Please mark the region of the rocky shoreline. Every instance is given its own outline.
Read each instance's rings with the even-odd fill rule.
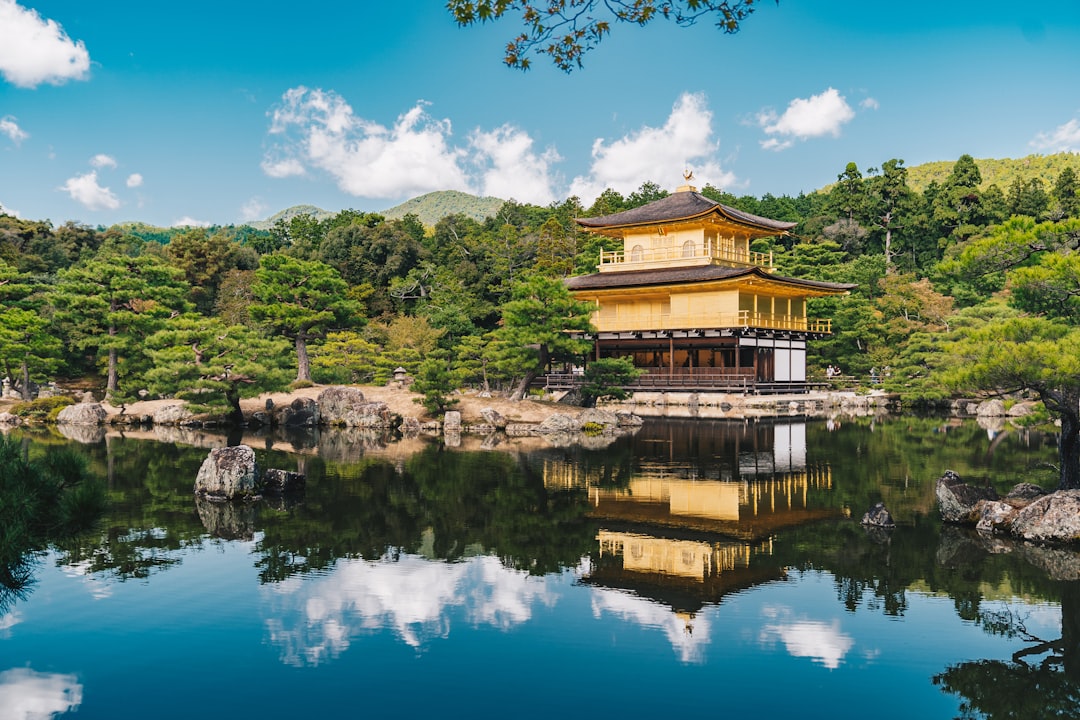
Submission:
[[[963,482],[957,473],[948,470],[937,480],[935,491],[941,517],[945,522],[973,527],[982,534],[989,536],[1006,536],[1035,543],[1072,544],[1080,543],[1080,490],[1063,490],[1048,492],[1030,483],[1020,483],[1002,498],[993,488],[986,486],[974,486]]]
[[[333,386],[317,389],[317,395],[265,397],[260,407],[249,402],[244,414],[246,430],[335,428],[395,432],[405,439],[421,435],[442,436],[448,446],[458,446],[462,435],[521,437],[549,437],[557,444],[569,444],[576,438],[615,437],[632,431],[642,424],[642,419],[632,413],[524,401],[507,406],[507,401],[479,397],[467,404],[467,415],[459,410],[448,411],[441,420],[425,419],[420,406],[412,402],[413,395],[400,393],[379,399],[370,398],[366,391],[356,387]],[[192,430],[223,427],[221,417],[194,414],[182,401],[143,402],[120,410],[101,403],[84,401],[62,408],[56,419],[57,428],[67,437],[84,442],[95,442],[103,438],[107,427],[135,430],[143,428],[174,428]],[[21,419],[9,413],[0,413],[0,425],[13,426],[21,424]]]

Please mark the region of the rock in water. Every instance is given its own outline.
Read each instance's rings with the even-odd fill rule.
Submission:
[[[864,515],[861,522],[862,525],[867,526],[883,528],[894,528],[895,524],[883,502],[878,502],[868,511]]]
[[[256,494],[256,463],[253,449],[245,445],[213,449],[200,468],[195,481],[194,492],[198,495],[213,499],[230,500],[252,497]]]
[[[266,494],[273,495],[281,495],[303,491],[306,485],[306,478],[305,474],[270,468],[263,473],[263,489]]]
[[[975,524],[981,519],[981,508],[977,507],[979,502],[985,500],[995,501],[1000,499],[996,491],[991,488],[977,488],[963,483],[958,474],[950,470],[946,470],[942,477],[938,479],[935,490],[942,519],[948,522]]]

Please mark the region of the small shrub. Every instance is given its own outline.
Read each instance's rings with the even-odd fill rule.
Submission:
[[[306,388],[314,387],[315,383],[310,380],[295,380],[289,386],[291,390],[296,390]]]
[[[63,395],[39,398],[33,400],[17,403],[12,409],[12,413],[28,421],[35,422],[55,422],[57,415],[65,407],[75,404],[75,400],[69,396]]]
[[[582,431],[586,436],[592,437],[601,435],[604,430],[604,425],[590,421],[583,424]]]

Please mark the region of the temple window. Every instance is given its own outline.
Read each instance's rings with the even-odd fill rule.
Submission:
[[[643,255],[644,255],[643,247],[639,244],[640,245],[634,245],[631,250],[631,254],[630,258],[631,262],[640,262],[644,259]]]
[[[695,245],[692,240],[688,240],[682,244],[682,257],[687,258],[694,257],[694,249]]]

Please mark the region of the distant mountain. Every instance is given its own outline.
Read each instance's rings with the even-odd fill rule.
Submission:
[[[287,222],[296,216],[305,214],[313,216],[316,220],[323,220],[333,217],[338,213],[325,210],[313,205],[305,205],[292,206],[280,211],[269,218],[261,221],[250,221],[245,224],[258,230],[270,230],[278,220],[283,220]]]
[[[1070,166],[1080,175],[1080,153],[1070,153],[1066,152],[1048,155],[1031,155],[1017,159],[976,159],[975,162],[980,172],[982,182],[980,188],[984,189],[995,183],[1005,194],[1016,178],[1028,180],[1037,177],[1043,181],[1045,190],[1051,190],[1061,171]],[[956,160],[926,163],[908,168],[908,184],[914,190],[921,192],[932,182],[941,183],[949,177]]]
[[[462,214],[479,222],[498,213],[506,201],[493,197],[480,197],[458,191],[450,191],[432,192],[409,200],[380,213],[389,219],[399,219],[410,213],[416,215],[425,226],[433,226],[440,220],[449,215]]]
[[[376,211],[388,219],[399,219],[410,213],[416,215],[425,226],[433,226],[444,217],[454,214],[462,214],[479,222],[498,213],[505,201],[495,197],[480,197],[458,191],[436,191],[417,197],[383,211]],[[305,214],[311,215],[320,221],[335,216],[337,212],[325,210],[313,205],[296,205],[281,211],[265,220],[248,222],[247,225],[258,230],[270,230],[278,220],[288,221],[295,216]]]
[[[480,222],[498,213],[506,201],[493,197],[481,197],[458,191],[449,190],[428,193],[379,212],[389,219],[399,219],[410,213],[416,215],[425,226],[431,227],[448,215],[461,214]],[[1048,155],[1031,155],[1017,159],[975,159],[982,178],[982,189],[995,184],[1006,194],[1016,177],[1026,180],[1037,177],[1042,180],[1047,191],[1051,189],[1059,174],[1067,167],[1071,167],[1080,175],[1080,153],[1067,152]],[[930,162],[908,167],[908,185],[921,194],[932,181],[940,183],[947,179],[956,160]],[[257,230],[269,230],[280,219],[287,221],[296,215],[309,214],[320,220],[332,217],[337,214],[311,205],[296,205],[281,211],[266,220],[246,223]],[[828,184],[815,192],[827,193],[834,184]]]

